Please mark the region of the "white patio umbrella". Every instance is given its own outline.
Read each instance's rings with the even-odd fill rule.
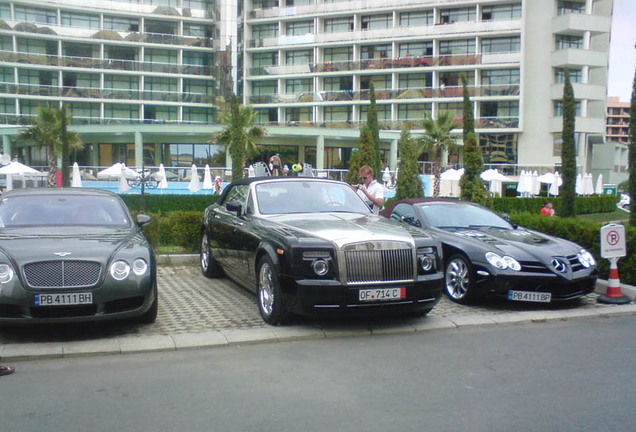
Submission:
[[[159,167],[159,171],[156,177],[157,177],[158,183],[157,187],[162,190],[167,188],[168,186],[167,178],[164,166],[162,162]]]
[[[578,173],[576,178],[575,187],[575,191],[577,195],[583,195],[584,189],[582,174]]]
[[[587,196],[588,195],[593,195],[594,193],[594,187],[592,175],[591,173],[586,173],[583,178],[583,194]]]
[[[28,166],[16,161],[14,161],[0,168],[0,174],[35,174],[40,172]]]
[[[540,192],[541,188],[539,180],[538,181],[539,176],[537,171],[536,170],[532,172],[531,181],[531,195],[538,195]]]
[[[200,180],[198,176],[197,168],[195,164],[193,164],[191,168],[191,175],[190,184],[189,182],[188,188],[192,193],[196,193],[201,189],[201,185]]]
[[[210,168],[208,164],[206,164],[204,172],[203,189],[206,190],[210,190],[214,188],[213,184]]]
[[[440,174],[440,179],[442,180],[455,181],[459,181],[463,175],[464,173],[464,169],[462,168],[458,170],[454,169],[455,168],[451,168],[446,170]]]
[[[604,194],[603,193],[603,175],[601,174],[598,175],[597,180],[595,188],[595,194],[600,195]]]
[[[529,196],[532,191],[532,174],[528,171],[522,170],[518,182],[517,188],[517,192],[523,196]]]
[[[126,176],[126,168],[124,164],[122,164],[120,168],[121,171],[119,177],[119,183],[118,192],[120,193],[124,193],[128,191],[131,188],[127,181]]]
[[[502,182],[510,182],[513,180],[508,177],[500,173],[499,173],[497,169],[490,169],[486,170],[480,174],[480,178],[485,181],[489,181],[496,180]]]
[[[115,164],[97,173],[97,177],[100,179],[113,179],[111,178],[119,179],[123,175],[129,179],[136,179],[140,177],[140,174],[133,170],[129,168],[123,163],[115,163]]]
[[[560,175],[557,171],[553,174],[553,178],[548,191],[548,194],[555,196],[559,196],[559,188],[562,184],[562,180]]]
[[[72,176],[71,187],[82,187],[82,182],[80,170],[79,166],[76,161],[75,163],[74,161],[72,168]]]

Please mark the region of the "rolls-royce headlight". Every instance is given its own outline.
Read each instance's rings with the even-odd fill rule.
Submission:
[[[329,270],[329,264],[326,260],[322,259],[316,259],[312,264],[312,268],[315,274],[319,276],[323,276],[327,274]]]
[[[595,259],[591,253],[584,249],[582,249],[577,255],[577,257],[579,261],[584,267],[588,268],[592,267],[596,265],[596,263]]]
[[[424,272],[427,272],[433,269],[435,262],[433,258],[429,255],[425,255],[420,257],[419,261],[420,267]]]
[[[6,283],[10,282],[13,278],[14,274],[14,272],[11,266],[7,264],[0,264],[0,283]]]
[[[132,269],[134,274],[138,276],[142,276],[146,273],[148,269],[148,265],[146,261],[142,258],[138,258],[133,262]]]
[[[417,255],[418,273],[420,274],[429,273],[435,271],[437,267],[438,258],[437,251],[436,247],[421,247],[417,249]]]
[[[113,263],[110,268],[110,272],[112,277],[117,280],[123,280],[127,278],[131,270],[129,264],[124,261],[120,260]]]

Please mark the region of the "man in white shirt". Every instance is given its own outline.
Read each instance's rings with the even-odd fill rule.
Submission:
[[[384,202],[384,186],[374,179],[373,169],[369,165],[365,165],[360,168],[359,173],[361,184],[355,185],[354,188],[359,196],[364,200],[375,215],[379,215],[379,212]]]

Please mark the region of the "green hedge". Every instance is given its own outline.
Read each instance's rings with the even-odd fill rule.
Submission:
[[[144,195],[144,207],[146,213],[151,213],[177,211],[197,211],[202,212],[208,206],[216,201],[219,195],[179,195],[169,194],[163,195],[154,194],[150,195]],[[140,207],[141,195],[124,195],[120,196],[132,211],[139,211]]]
[[[530,213],[538,214],[545,201],[550,201],[555,209],[556,215],[560,215],[561,201],[560,197],[552,197],[548,198],[544,197],[536,198],[505,198],[494,198],[492,201],[492,209],[497,212],[510,214],[527,212]],[[575,202],[576,212],[578,214],[605,213],[614,211],[619,198],[614,195],[604,195],[600,196],[576,197]]]
[[[194,253],[199,251],[200,230],[202,219],[202,211],[185,211],[181,212],[174,211],[164,213],[160,212],[154,213],[148,213],[152,219],[150,224],[144,226],[143,231],[155,250],[158,246],[177,246],[182,247],[187,253]]]
[[[606,279],[609,272],[609,260],[600,257],[600,232],[601,224],[582,220],[578,218],[569,218],[549,217],[532,213],[517,213],[510,216],[511,222],[541,232],[570,240],[581,245],[593,254],[597,261],[600,273],[600,277]],[[619,273],[621,282],[632,285],[636,285],[636,254],[630,254],[629,251],[636,251],[636,228],[626,225],[627,255],[619,260]]]

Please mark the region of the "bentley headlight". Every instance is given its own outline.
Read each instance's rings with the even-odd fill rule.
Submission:
[[[148,269],[148,265],[146,261],[142,258],[138,258],[133,262],[132,269],[134,274],[138,276],[142,276],[146,273]]]
[[[588,268],[592,267],[596,265],[596,263],[595,259],[591,253],[584,249],[582,249],[577,255],[577,257],[579,261],[584,267]]]
[[[515,259],[509,256],[501,256],[493,252],[486,252],[485,257],[488,262],[495,267],[501,270],[509,269],[515,271],[520,271],[521,267],[520,263]]]
[[[14,274],[14,272],[11,266],[7,264],[0,264],[0,283],[6,283],[10,282],[13,278]]]
[[[329,264],[326,260],[322,259],[316,259],[312,264],[312,268],[315,274],[319,276],[323,276],[327,274],[329,270]]]
[[[117,280],[123,280],[127,278],[129,274],[131,269],[128,263],[124,261],[120,260],[113,263],[110,268],[110,272],[112,277]]]

